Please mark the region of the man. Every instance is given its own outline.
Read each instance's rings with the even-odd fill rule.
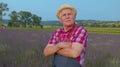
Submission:
[[[87,32],[85,28],[81,26],[77,26],[75,23],[75,20],[77,12],[75,8],[73,6],[69,5],[64,5],[60,7],[57,12],[56,15],[60,22],[62,23],[63,27],[63,28],[58,29],[54,32],[49,41],[47,45],[44,50],[44,55],[47,56],[54,55],[53,63],[53,67],[82,67],[84,64],[84,57],[86,50],[87,36],[88,36]]]

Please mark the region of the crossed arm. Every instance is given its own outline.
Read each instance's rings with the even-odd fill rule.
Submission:
[[[54,55],[52,54],[57,53],[64,56],[68,57],[75,58],[79,56],[83,48],[83,45],[79,43],[75,42],[73,42],[71,48],[70,45],[72,43],[68,42],[61,42],[55,45],[53,44],[47,44],[47,45],[44,50],[44,55],[47,56]]]

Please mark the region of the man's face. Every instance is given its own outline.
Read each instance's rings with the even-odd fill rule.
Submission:
[[[63,9],[60,14],[59,20],[60,20],[64,27],[65,26],[70,26],[74,24],[75,16],[75,15],[72,11],[71,9]]]

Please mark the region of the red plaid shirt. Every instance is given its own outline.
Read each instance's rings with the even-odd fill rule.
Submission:
[[[78,62],[82,65],[84,64],[84,56],[86,52],[87,40],[88,34],[85,28],[81,26],[76,26],[76,27],[70,39],[71,42],[77,42],[83,45],[84,45],[84,47],[79,57],[77,57]],[[74,28],[72,28],[66,32],[65,32],[63,28],[61,28],[57,30],[52,34],[52,36],[49,41],[48,44],[57,44],[59,42],[63,42],[68,40],[69,34],[72,30]]]

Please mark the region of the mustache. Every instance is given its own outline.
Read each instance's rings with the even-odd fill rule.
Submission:
[[[68,18],[65,20],[72,20],[72,18]]]

